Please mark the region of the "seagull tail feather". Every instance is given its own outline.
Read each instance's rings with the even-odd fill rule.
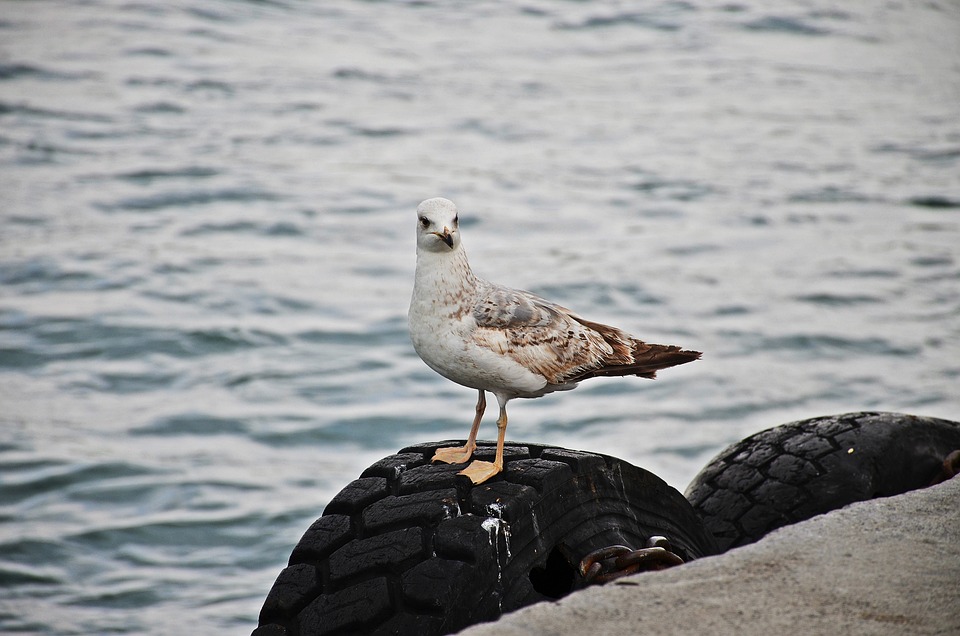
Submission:
[[[699,359],[703,353],[697,351],[684,349],[675,345],[650,344],[632,337],[616,328],[580,319],[581,323],[600,333],[613,348],[613,354],[596,367],[584,369],[573,378],[567,380],[575,382],[598,376],[622,376],[633,375],[650,379],[654,379],[658,370],[684,364]]]

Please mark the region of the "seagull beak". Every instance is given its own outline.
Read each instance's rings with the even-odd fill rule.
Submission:
[[[442,240],[452,249],[453,247],[453,238],[451,233],[447,227],[444,227],[443,232],[432,232]]]

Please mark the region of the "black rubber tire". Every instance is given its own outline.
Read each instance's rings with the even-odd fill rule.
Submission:
[[[858,501],[895,495],[928,486],[941,469],[945,456],[960,447],[960,423],[940,419],[881,412],[857,412],[816,418],[786,424],[755,434],[725,449],[696,476],[687,489],[686,496],[715,537],[721,550],[752,543],[777,528],[804,520]]]
[[[505,449],[505,471],[488,482],[477,486],[457,474],[462,466],[429,463],[437,447],[464,443],[450,441],[411,446],[372,465],[337,495],[301,539],[267,597],[254,635],[317,636],[331,634],[448,634],[538,601],[559,598],[582,585],[576,567],[583,555],[600,548],[621,543],[638,549],[653,535],[667,536],[673,551],[686,561],[717,552],[715,542],[683,495],[651,473],[616,458],[558,448],[511,443]],[[484,442],[475,456],[492,460],[493,448]]]

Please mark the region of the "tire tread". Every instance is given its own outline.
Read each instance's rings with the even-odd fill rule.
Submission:
[[[676,546],[689,559],[716,552],[713,540],[683,497],[656,477],[613,457],[538,445],[510,443],[505,447],[505,469],[495,480],[476,486],[457,474],[463,467],[430,463],[436,448],[463,442],[447,441],[409,446],[372,464],[335,496],[292,551],[288,567],[280,573],[262,608],[257,636],[276,633],[297,636],[336,634],[447,634],[546,597],[534,590],[528,577],[516,575],[516,570],[544,562],[555,541],[542,535],[568,528],[564,539],[572,550],[627,541],[639,542],[649,534],[669,534],[676,527]],[[474,456],[493,459],[493,443],[481,442]],[[623,471],[629,471],[628,485],[623,485]],[[615,512],[621,506],[634,506],[626,512]]]
[[[713,534],[722,550],[752,543],[777,528],[804,520],[857,501],[892,495],[927,486],[947,453],[960,447],[960,423],[940,419],[884,412],[854,412],[787,423],[752,435],[724,450],[697,475],[687,489],[686,496]]]

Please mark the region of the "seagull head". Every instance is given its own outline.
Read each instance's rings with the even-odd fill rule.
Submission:
[[[456,249],[460,244],[460,236],[458,226],[458,212],[454,203],[444,198],[437,197],[425,200],[417,207],[417,244],[419,249],[434,252],[450,252]]]

